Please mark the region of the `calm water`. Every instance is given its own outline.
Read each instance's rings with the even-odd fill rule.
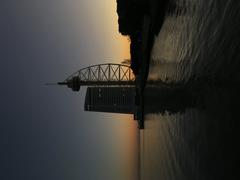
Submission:
[[[171,8],[168,12],[160,33],[156,36],[151,56],[150,67],[147,87],[145,93],[145,129],[140,132],[140,175],[142,180],[153,180],[157,179],[172,180],[190,179],[194,180],[223,179],[239,179],[238,164],[237,160],[239,152],[237,146],[240,142],[238,136],[240,116],[240,99],[238,96],[240,89],[240,1],[236,0],[181,0],[172,2]],[[170,87],[163,86],[161,82],[171,84]],[[176,87],[174,83],[179,83],[181,87]]]

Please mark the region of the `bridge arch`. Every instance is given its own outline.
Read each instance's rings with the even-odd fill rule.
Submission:
[[[86,67],[79,70],[74,73],[65,79],[64,82],[68,82],[69,81],[74,77],[79,77],[80,81],[83,82],[99,82],[97,83],[104,82],[133,82],[135,81],[135,77],[130,67],[126,65],[122,64],[110,63],[106,63],[104,64],[99,64]]]

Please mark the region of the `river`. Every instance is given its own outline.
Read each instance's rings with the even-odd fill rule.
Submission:
[[[145,128],[140,131],[140,179],[145,180],[155,180],[159,179],[170,180],[184,180],[189,179],[194,180],[239,179],[238,166],[237,158],[239,153],[238,147],[239,143],[238,133],[239,129],[239,115],[240,99],[238,96],[240,88],[240,40],[239,36],[240,32],[240,1],[234,0],[177,0],[171,2],[171,8],[168,9],[163,25],[159,33],[155,38],[151,55],[148,80],[145,90]]]

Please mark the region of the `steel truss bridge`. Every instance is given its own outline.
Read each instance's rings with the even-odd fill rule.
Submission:
[[[135,85],[135,77],[130,67],[126,65],[120,64],[109,63],[107,64],[100,64],[87,67],[79,70],[68,77],[62,82],[57,83],[60,85],[66,85],[71,88],[72,88],[73,91],[79,91],[81,85],[82,86],[131,86]]]

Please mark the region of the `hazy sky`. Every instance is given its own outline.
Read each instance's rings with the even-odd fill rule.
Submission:
[[[84,91],[76,93],[64,87],[46,87],[44,83],[64,80],[66,76],[83,67],[97,63],[112,62],[120,62],[125,58],[129,58],[129,46],[127,40],[118,33],[116,6],[116,0],[0,0],[0,65],[1,71],[0,106],[0,179],[7,180],[48,180],[52,179],[59,180],[96,180],[100,179],[111,180],[133,180],[136,175],[136,162],[137,154],[136,141],[137,127],[136,122],[127,116],[98,113],[88,113],[83,111]]]

